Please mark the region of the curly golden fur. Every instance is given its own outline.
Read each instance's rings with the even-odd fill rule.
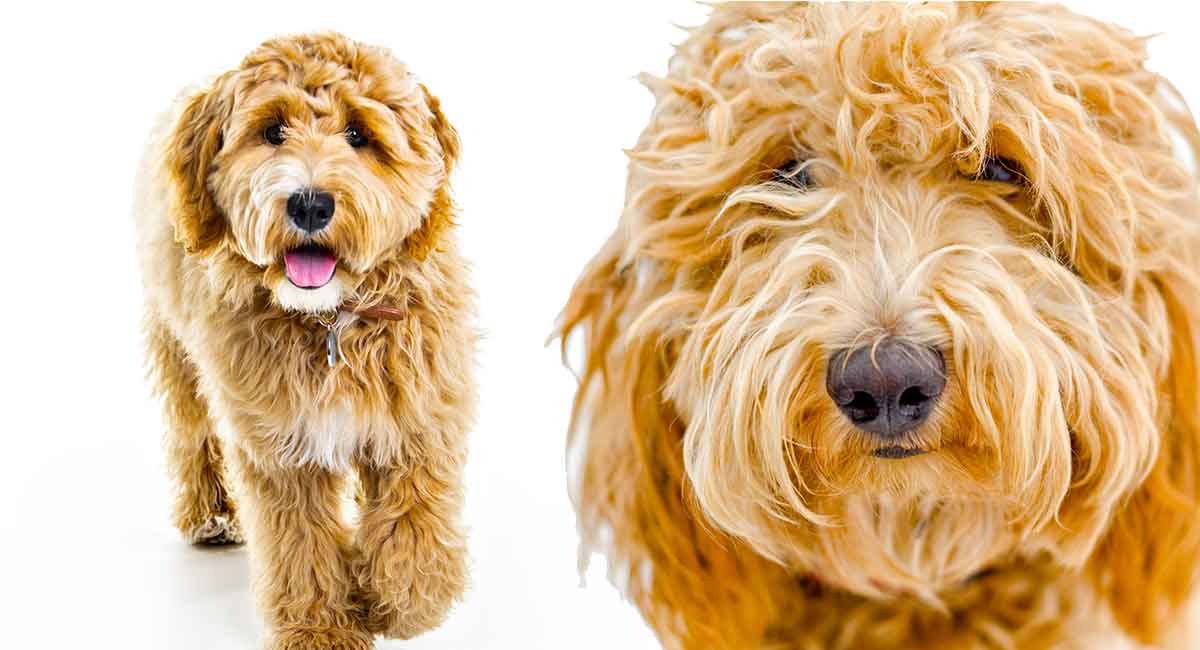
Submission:
[[[607,553],[612,574],[669,648],[1022,649],[1119,647],[1116,642],[1188,649],[1183,613],[1194,589],[1200,540],[1200,207],[1194,170],[1200,136],[1189,112],[1169,83],[1145,68],[1145,39],[1055,6],[1017,3],[948,4],[723,4],[676,49],[665,78],[643,78],[657,100],[649,124],[632,150],[625,209],[615,232],[581,274],[561,318],[564,356],[578,340],[585,352],[569,442],[572,489],[586,549]],[[831,356],[888,341],[933,348],[945,357],[946,388],[933,415],[899,442],[912,457],[888,460],[872,453],[879,441],[854,428],[825,391]],[[1013,178],[988,175],[1001,160]]]
[[[459,139],[432,95],[388,52],[329,33],[271,39],[249,55],[240,66],[183,98],[152,139],[143,169],[137,215],[144,280],[149,353],[168,416],[168,464],[178,485],[174,524],[194,543],[240,542],[244,525],[256,569],[260,606],[268,621],[271,648],[370,648],[374,633],[405,639],[438,625],[464,589],[467,574],[465,541],[459,520],[467,432],[473,413],[474,308],[465,266],[454,243],[449,176],[459,152]],[[336,271],[320,289],[300,289],[290,281],[284,258],[292,249],[313,243],[336,255]],[[329,193],[337,203],[327,227],[310,233],[289,223],[289,196],[316,188]],[[365,319],[337,308],[345,302],[402,306],[407,315],[400,321]],[[326,361],[327,324],[336,329],[339,360],[331,368]],[[348,524],[341,505],[351,489],[357,492],[357,526]],[[351,145],[349,127],[370,141]],[[275,124],[278,143],[263,136]]]

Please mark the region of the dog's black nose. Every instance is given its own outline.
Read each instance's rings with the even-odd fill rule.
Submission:
[[[831,357],[827,375],[827,391],[844,415],[859,429],[886,438],[898,436],[917,427],[929,416],[945,387],[945,362],[940,352],[927,347],[912,345],[899,340],[891,339],[882,344],[838,352]]]
[[[334,197],[327,192],[304,189],[291,194],[287,203],[287,213],[294,224],[301,229],[309,233],[317,231],[325,227],[331,221],[335,207]]]

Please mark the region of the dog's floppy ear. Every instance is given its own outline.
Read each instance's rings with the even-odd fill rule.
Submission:
[[[410,235],[406,241],[406,247],[409,255],[419,260],[424,260],[440,246],[445,232],[454,225],[455,210],[449,187],[450,175],[458,161],[461,145],[457,132],[441,111],[440,102],[424,85],[420,83],[421,90],[425,97],[427,105],[432,115],[431,126],[441,150],[445,176],[441,185],[436,191],[427,216],[421,227]]]
[[[457,131],[446,118],[441,109],[439,99],[431,93],[424,85],[420,84],[421,89],[425,96],[427,104],[432,114],[432,126],[442,151],[443,160],[447,176],[451,173],[457,163],[460,152],[461,144]]]
[[[1200,287],[1185,284],[1160,287],[1170,315],[1173,337],[1171,370],[1163,388],[1169,419],[1163,427],[1161,446],[1153,471],[1117,515],[1089,564],[1098,589],[1105,595],[1118,622],[1134,639],[1153,645],[1180,616],[1180,609],[1187,605],[1197,578],[1197,565],[1200,560],[1200,380],[1200,309],[1195,305]]]
[[[224,90],[228,77],[220,77],[211,87],[190,97],[165,140],[164,161],[171,187],[170,212],[176,240],[190,253],[203,253],[212,249],[225,235],[225,222],[208,186],[207,180],[214,160],[222,145],[222,130],[231,110],[231,99],[225,96]]]
[[[578,512],[578,524],[584,549],[607,552],[611,577],[641,611],[666,648],[745,648],[761,646],[770,622],[779,615],[771,581],[778,568],[739,542],[716,532],[694,511],[694,495],[687,479],[682,449],[685,424],[661,392],[673,360],[675,344],[656,330],[629,337],[628,320],[645,308],[647,298],[634,298],[640,288],[633,269],[622,267],[618,259],[627,242],[615,234],[581,275],[559,320],[563,359],[570,357],[568,341],[574,335],[581,338],[585,353],[571,421],[570,446],[572,498]]]
[[[1200,266],[1200,246],[1194,233],[1174,232],[1172,238],[1183,245],[1172,253],[1176,264],[1148,274],[1165,314],[1171,341],[1169,370],[1159,389],[1161,396],[1161,440],[1157,460],[1147,480],[1135,491],[1124,508],[1120,510],[1090,563],[1097,587],[1109,603],[1119,624],[1134,638],[1146,644],[1156,643],[1171,626],[1179,621],[1197,583],[1200,560],[1200,278],[1194,270]],[[1159,81],[1168,96],[1155,99],[1177,144],[1176,155],[1187,170],[1189,161],[1200,161],[1200,134],[1182,99],[1164,79]],[[1190,220],[1200,213],[1200,204],[1195,200],[1196,182],[1193,171],[1158,175],[1164,178],[1185,177],[1177,191],[1161,193],[1177,200],[1163,205],[1158,215],[1170,214]],[[1144,167],[1163,169],[1162,164]]]

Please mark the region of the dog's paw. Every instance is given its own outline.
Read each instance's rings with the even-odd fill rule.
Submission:
[[[214,514],[201,523],[187,528],[184,532],[185,537],[189,543],[196,545],[222,545],[241,544],[246,540],[235,517],[228,514]]]
[[[373,646],[373,638],[369,633],[359,630],[312,628],[292,628],[277,631],[268,645],[268,650],[371,650]]]
[[[449,571],[410,574],[400,583],[377,577],[367,585],[359,585],[359,599],[363,604],[363,623],[367,630],[390,639],[411,639],[441,625],[448,616],[455,602],[461,598],[465,588],[465,567],[461,557],[452,559],[445,567]]]
[[[444,622],[447,612],[402,612],[384,613],[377,610],[372,610],[365,619],[365,625],[374,634],[378,634],[386,639],[403,640],[409,640],[438,627]]]

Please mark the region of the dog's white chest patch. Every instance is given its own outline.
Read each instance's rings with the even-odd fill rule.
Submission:
[[[322,411],[301,421],[292,441],[292,459],[297,465],[314,464],[333,471],[344,472],[350,470],[352,460],[364,435],[365,424],[355,416],[353,410],[342,405]]]

